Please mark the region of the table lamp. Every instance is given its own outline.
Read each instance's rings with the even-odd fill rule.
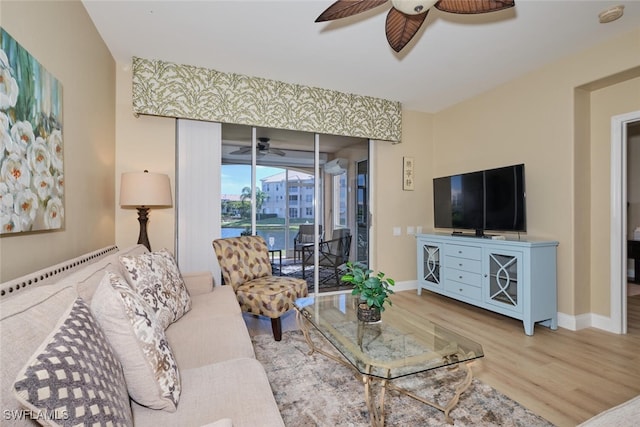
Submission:
[[[147,225],[149,208],[168,207],[172,206],[172,199],[170,181],[167,174],[150,173],[146,170],[143,172],[133,172],[123,173],[121,177],[120,198],[120,207],[135,207],[138,211],[138,220],[140,224],[140,231],[137,243],[145,245],[150,252],[151,249],[147,233]]]

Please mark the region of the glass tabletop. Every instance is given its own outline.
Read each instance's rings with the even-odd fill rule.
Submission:
[[[395,306],[388,306],[382,314],[382,320],[374,323],[367,323],[359,321],[356,314],[356,305],[360,298],[347,294],[300,298],[296,302],[296,308],[360,373],[390,379],[469,361],[484,356],[482,346],[472,340]]]

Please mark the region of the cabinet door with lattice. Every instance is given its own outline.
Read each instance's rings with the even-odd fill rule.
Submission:
[[[485,262],[489,265],[485,265],[486,279],[489,282],[485,284],[485,302],[508,310],[520,313],[522,312],[522,301],[523,297],[522,292],[523,287],[522,280],[523,276],[522,271],[522,253],[518,252],[486,250]]]
[[[419,282],[427,288],[433,288],[442,289],[442,261],[443,257],[442,248],[443,245],[439,243],[419,240],[418,243],[418,266]]]

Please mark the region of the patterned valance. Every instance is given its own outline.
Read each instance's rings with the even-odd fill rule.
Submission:
[[[396,142],[401,140],[401,103],[393,101],[288,83],[185,65],[181,65],[155,60],[133,58],[133,113],[228,123],[375,139]]]

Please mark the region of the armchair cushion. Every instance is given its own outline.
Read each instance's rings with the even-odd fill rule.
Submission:
[[[289,310],[294,308],[294,303],[296,299],[307,295],[307,283],[302,280],[294,278],[281,276],[268,276],[255,279],[244,283],[236,288],[236,295],[242,311],[265,316],[272,318],[277,318]]]

